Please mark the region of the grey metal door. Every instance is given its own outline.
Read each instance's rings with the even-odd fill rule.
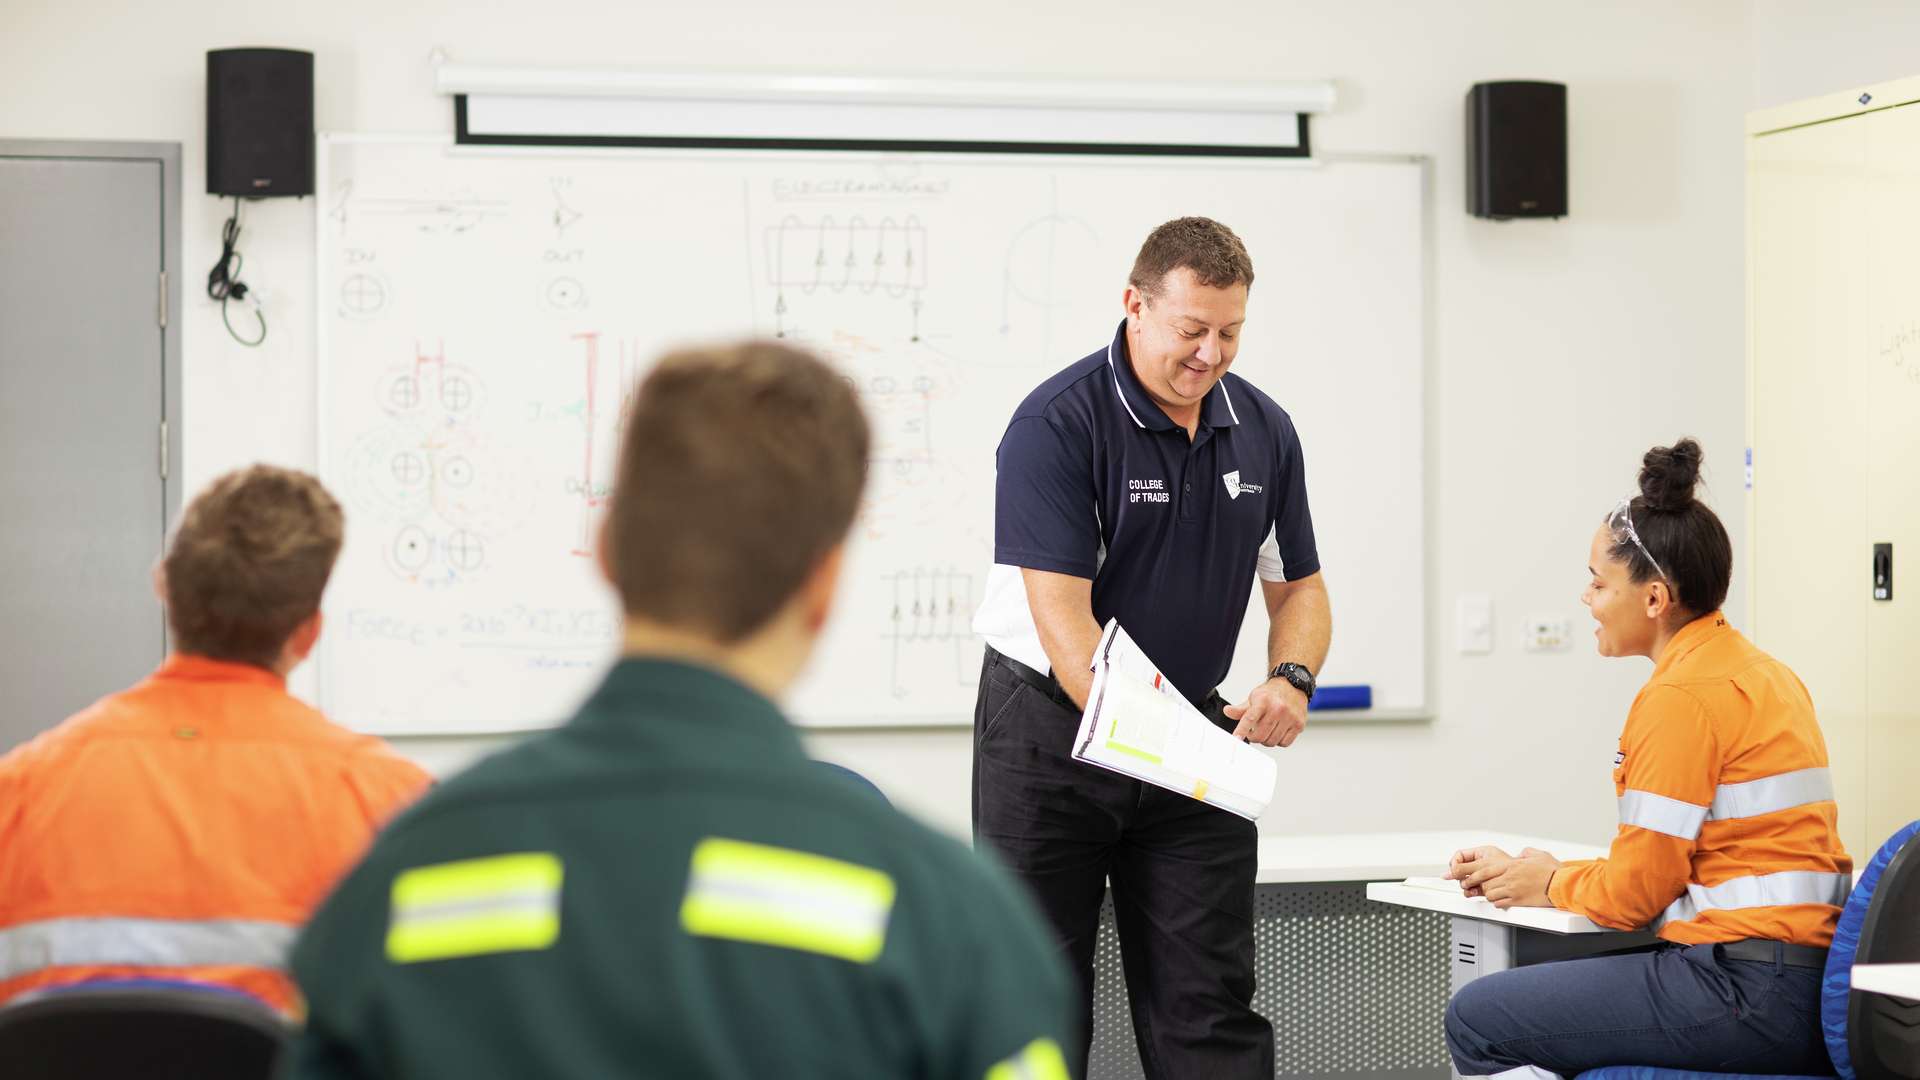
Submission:
[[[22,144],[0,143],[0,752],[44,730],[99,697],[129,685],[151,670],[165,655],[164,617],[150,585],[150,569],[163,548],[167,501],[163,466],[167,341],[163,159],[21,154]]]

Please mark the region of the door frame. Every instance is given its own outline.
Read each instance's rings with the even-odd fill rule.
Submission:
[[[9,139],[0,137],[0,158],[75,160],[155,161],[161,169],[161,268],[166,275],[164,326],[162,330],[162,419],[166,425],[165,468],[163,479],[163,536],[169,536],[179,514],[182,490],[181,358],[182,292],[182,145],[177,142]],[[161,448],[156,446],[155,469],[159,472]],[[170,631],[162,631],[170,647]]]

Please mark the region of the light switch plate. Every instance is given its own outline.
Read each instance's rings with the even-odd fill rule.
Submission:
[[[1493,647],[1493,624],[1491,598],[1486,594],[1461,594],[1458,599],[1457,614],[1457,647],[1460,654],[1486,654],[1491,652]]]

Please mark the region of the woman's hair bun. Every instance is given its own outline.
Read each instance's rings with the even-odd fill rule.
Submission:
[[[1698,442],[1690,438],[1683,438],[1671,447],[1654,447],[1645,454],[1639,478],[1639,487],[1644,502],[1651,510],[1667,512],[1684,510],[1692,503],[1703,454]]]

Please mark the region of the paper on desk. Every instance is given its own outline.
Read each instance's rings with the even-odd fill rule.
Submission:
[[[1461,895],[1463,891],[1460,881],[1439,877],[1409,877],[1402,883],[1408,887],[1426,889],[1456,895]]]
[[[1247,818],[1256,820],[1272,800],[1277,768],[1263,750],[1238,740],[1212,723],[1170,684],[1114,619],[1110,620],[1093,657],[1094,679],[1072,751],[1074,758],[1195,798]]]

